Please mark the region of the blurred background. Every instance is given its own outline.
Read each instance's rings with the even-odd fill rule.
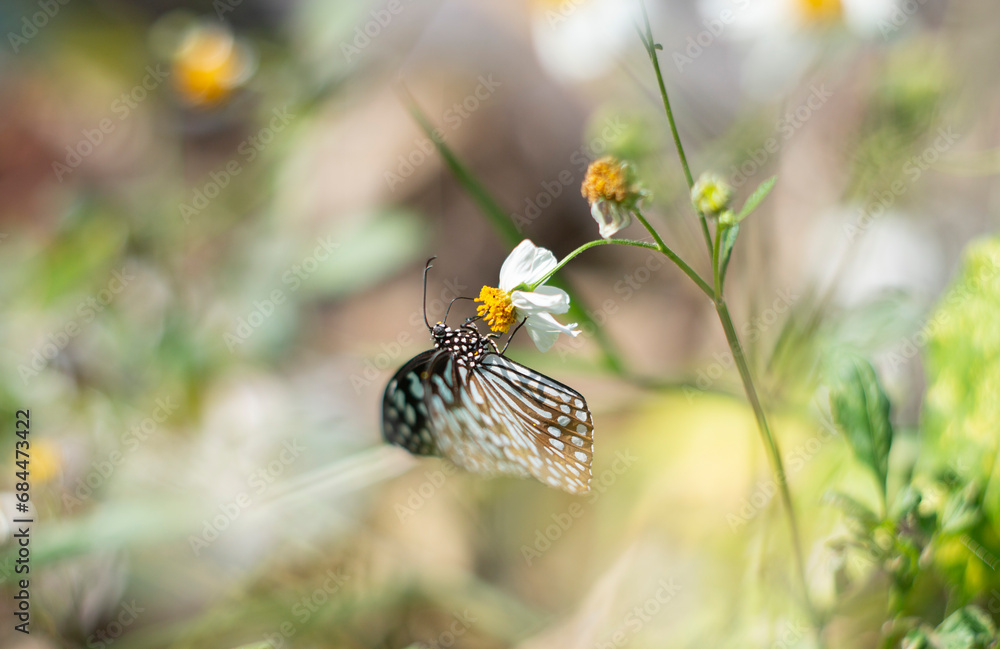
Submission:
[[[596,423],[593,494],[576,498],[530,481],[485,478],[381,444],[381,393],[395,369],[431,344],[421,317],[421,269],[432,254],[427,317],[440,320],[448,300],[496,283],[501,262],[522,237],[563,255],[599,234],[579,189],[588,161],[610,153],[630,160],[651,196],[644,210],[671,246],[703,275],[710,269],[648,58],[637,35],[638,4],[610,0],[490,1],[12,0],[0,6],[0,340],[0,459],[0,573],[5,608],[17,593],[15,410],[30,408],[31,634],[17,633],[9,610],[0,629],[2,647],[525,647],[845,647],[990,646],[1000,614],[1000,486],[992,478],[1000,431],[1000,245],[994,235],[1000,215],[1000,51],[994,3],[987,0],[725,0],[646,2],[665,79],[694,174],[713,169],[735,187],[737,206],[770,175],[778,179],[773,193],[741,228],[726,293],[785,459],[799,520],[814,615],[803,600],[780,499],[713,306],[684,275],[649,251],[607,246],[580,255],[562,275],[587,318],[584,334],[541,355],[523,335],[507,354],[583,392]],[[890,403],[894,431],[886,501],[830,418],[828,367],[848,352],[871,360]],[[414,104],[507,214],[492,222],[447,166],[412,115]],[[622,235],[650,239],[636,224]]]

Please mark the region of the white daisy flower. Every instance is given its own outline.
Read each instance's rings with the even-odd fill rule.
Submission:
[[[569,295],[561,289],[542,285],[532,289],[532,285],[546,277],[558,265],[555,256],[548,250],[534,245],[531,241],[526,239],[513,250],[501,267],[498,288],[484,286],[476,302],[482,302],[477,311],[494,332],[505,333],[516,323],[523,321],[529,335],[540,351],[544,352],[551,348],[561,332],[575,337],[579,333],[576,323],[562,325],[551,314],[563,314],[568,311],[570,303]]]

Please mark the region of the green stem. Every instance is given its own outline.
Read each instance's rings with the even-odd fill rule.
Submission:
[[[719,266],[719,260],[721,240],[723,235],[723,230],[717,227],[714,239],[714,244],[712,248],[712,264],[713,272],[714,292],[713,299],[723,295],[723,278]]]
[[[728,310],[724,297],[720,293],[715,302],[716,309],[722,325],[746,394],[754,413],[762,442],[767,452],[772,471],[778,484],[791,535],[799,579],[805,606],[818,630],[819,626],[819,619],[812,604],[805,576],[805,565],[799,528],[778,443],[771,431],[753,381],[745,354]]]
[[[638,209],[634,209],[632,213],[643,225],[648,230],[653,237],[659,250],[670,259],[709,297],[714,299],[713,288],[685,262],[665,244],[656,230],[651,226]]]
[[[589,249],[601,245],[621,245],[637,247],[659,251],[668,257],[698,285],[709,297],[713,297],[712,289],[695,271],[663,243],[658,234],[654,233],[654,237],[657,241],[656,245],[645,242],[623,239],[603,239],[592,241],[582,245],[562,259],[550,272],[535,282],[527,286],[527,290],[531,291],[544,284],[557,272],[576,256]],[[637,212],[636,215],[650,231],[654,232],[645,220]]]
[[[644,2],[640,1],[645,25],[645,35],[642,39],[654,69],[662,101],[669,123],[675,145],[689,190],[693,189],[694,181],[680,138],[659,64],[657,50],[660,46],[654,41],[648,16]],[[698,215],[706,244],[710,251],[712,248],[712,239],[705,216],[699,209],[695,208]]]
[[[533,283],[525,286],[527,290],[532,291],[544,284],[557,272],[567,264],[571,260],[583,252],[596,246],[613,244],[640,247],[649,249],[658,250],[657,246],[645,242],[623,239],[601,239],[588,242],[582,245],[570,253],[564,258],[549,272],[540,279]]]
[[[740,375],[747,398],[754,412],[759,433],[768,455],[771,468],[779,487],[790,530],[799,580],[806,608],[816,629],[817,636],[821,644],[821,621],[812,605],[805,575],[805,566],[798,523],[790,493],[778,443],[771,431],[757,393],[747,360],[733,323],[724,297],[719,264],[719,251],[722,229],[718,231],[714,241],[709,230],[706,216],[694,205],[708,250],[712,257],[713,280],[714,286],[712,297],[729,346]],[[654,40],[644,1],[640,0],[646,33],[639,32],[654,69],[663,104],[687,184],[689,189],[693,188],[694,182],[671,108],[668,95],[658,61],[657,50],[662,48]]]

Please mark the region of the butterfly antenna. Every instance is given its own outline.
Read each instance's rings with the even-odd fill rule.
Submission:
[[[453,298],[449,304],[445,314],[444,320],[445,324],[453,304],[459,300],[474,300],[474,298],[462,296],[458,296],[460,297]],[[477,317],[474,319],[478,319],[478,315]]]
[[[433,330],[427,319],[426,305],[427,303],[426,299],[427,293],[427,282],[428,272],[432,267],[432,263],[436,258],[436,256],[432,256],[426,263],[423,275],[423,317],[428,330]]]

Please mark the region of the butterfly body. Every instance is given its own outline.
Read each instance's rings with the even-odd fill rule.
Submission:
[[[417,455],[441,456],[467,470],[482,474],[533,477],[549,485],[574,493],[588,493],[591,473],[593,422],[584,397],[570,387],[504,357],[491,338],[482,335],[470,321],[456,329],[439,322],[429,329],[436,348],[421,353],[402,366],[388,383],[383,397],[382,428],[384,439]]]

